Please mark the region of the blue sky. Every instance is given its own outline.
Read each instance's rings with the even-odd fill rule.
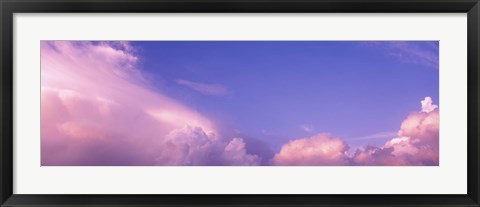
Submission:
[[[437,104],[439,91],[438,41],[380,42],[352,41],[149,41],[147,42],[131,42],[141,57],[140,66],[147,78],[158,91],[171,97],[213,119],[225,135],[245,137],[247,144],[262,144],[276,151],[289,140],[310,136],[324,132],[343,138],[353,146],[369,144],[381,145],[397,131],[400,123],[407,117],[410,112],[420,111],[420,100],[429,95]]]

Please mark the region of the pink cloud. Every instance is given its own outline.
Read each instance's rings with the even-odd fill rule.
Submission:
[[[283,145],[280,151],[273,157],[273,165],[300,165],[304,166],[311,165],[315,166],[338,165],[348,165],[348,160],[346,153],[348,149],[348,145],[342,140],[338,138],[335,138],[328,134],[318,134],[318,135],[306,138],[297,139]]]
[[[244,140],[241,138],[233,138],[224,149],[223,155],[224,163],[227,165],[233,165],[237,166],[246,165],[259,165],[261,161],[260,157],[256,155],[252,155],[247,153],[246,151],[245,144]]]
[[[430,97],[426,97],[422,103],[422,111],[411,113],[402,123],[396,137],[386,142],[383,146],[379,147],[369,145],[361,147],[353,153],[348,152],[349,146],[341,138],[334,138],[330,135],[326,134],[321,134],[306,138],[297,139],[283,145],[280,151],[274,157],[272,161],[274,165],[301,165],[305,166],[312,165],[378,165],[382,166],[403,165],[439,165],[439,116],[438,107],[432,104]]]
[[[260,158],[255,155],[251,155],[246,153],[245,145],[243,139],[239,138],[235,138],[228,142],[224,141],[214,134],[207,134],[202,128],[198,127],[185,126],[185,127],[174,130],[167,135],[158,148],[159,152],[156,155],[156,165],[170,165],[175,166],[179,165],[202,166],[218,166],[233,165],[237,166],[248,165],[260,165]]]
[[[235,141],[232,148],[228,141],[220,138],[215,125],[209,118],[160,93],[151,90],[141,73],[136,67],[141,58],[135,55],[134,49],[126,42],[104,42],[98,43],[62,41],[43,41],[41,48],[41,73],[42,79],[41,131],[42,165],[186,165],[207,165],[211,163],[226,164],[230,161],[240,164],[256,164],[254,159],[245,152],[243,142]],[[213,158],[218,154],[220,158]]]
[[[356,164],[365,165],[439,165],[439,111],[437,110],[437,106],[431,104],[431,97],[426,97],[424,101],[421,102],[423,111],[411,113],[402,123],[398,132],[398,137],[392,139],[387,142],[381,148],[372,148],[372,147],[357,151],[357,155],[353,158]],[[390,152],[378,157],[378,153],[389,149]],[[425,106],[430,109],[425,110]]]

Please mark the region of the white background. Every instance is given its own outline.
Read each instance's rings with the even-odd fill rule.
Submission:
[[[14,23],[14,193],[21,194],[107,194],[220,193],[225,194],[234,193],[351,194],[372,194],[466,194],[467,102],[467,14],[14,14]],[[330,167],[134,167],[40,167],[40,40],[440,40],[440,167],[352,167],[348,166]]]

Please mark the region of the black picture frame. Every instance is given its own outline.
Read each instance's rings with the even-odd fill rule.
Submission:
[[[480,5],[478,0],[320,0],[167,0],[55,0],[0,0],[1,20],[1,49],[0,54],[1,70],[0,111],[2,123],[0,130],[0,184],[0,206],[480,206],[479,181],[479,129],[478,125],[479,113],[479,99],[480,87],[479,64],[480,33],[479,21]],[[341,13],[467,13],[468,23],[468,159],[468,178],[467,195],[416,195],[412,194],[392,195],[377,195],[367,194],[345,195],[278,195],[272,194],[266,195],[134,195],[31,195],[13,194],[13,118],[13,109],[15,105],[13,101],[13,13],[115,13],[117,12],[154,13],[158,12],[175,13],[197,12],[202,13],[223,13],[227,12],[240,13],[256,13],[260,12],[271,13],[314,13],[318,12]],[[457,179],[447,177],[443,179]]]

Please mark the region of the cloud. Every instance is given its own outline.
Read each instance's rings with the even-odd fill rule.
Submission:
[[[260,165],[270,165],[270,161],[273,157],[275,153],[271,148],[271,147],[267,142],[263,140],[250,137],[243,135],[241,136],[242,140],[245,144],[246,153],[256,155],[260,158]]]
[[[425,98],[422,102],[421,100],[422,110],[420,111],[428,113],[434,111],[437,107],[438,109],[438,106],[433,104],[432,105],[432,101],[431,97],[425,97]]]
[[[438,69],[439,61],[439,51],[438,42],[434,41],[376,41],[371,41],[369,42],[363,42],[364,45],[382,50],[385,54],[389,56],[397,59],[400,61],[407,63],[425,66],[431,68]]]
[[[177,80],[177,83],[181,85],[185,86],[191,89],[206,95],[220,96],[228,94],[228,91],[226,87],[218,84],[211,84],[201,83],[185,80]]]
[[[362,140],[375,139],[390,138],[394,136],[396,136],[397,133],[395,132],[381,132],[377,133],[364,136],[352,138],[349,140]]]
[[[237,166],[248,165],[259,165],[261,160],[259,156],[255,155],[247,154],[247,152],[245,146],[246,146],[243,139],[239,138],[233,138],[224,149],[223,157],[224,159],[224,163],[227,165],[233,165]]]
[[[402,123],[396,137],[385,143],[382,147],[359,150],[354,158],[357,164],[370,165],[439,165],[439,113],[436,107],[430,110],[424,111],[424,101],[422,101],[422,112],[412,112]],[[388,150],[392,152],[380,156],[376,155],[377,152]],[[424,100],[430,100],[430,106],[431,104],[431,99],[427,96]]]
[[[256,157],[246,153],[242,139],[237,139],[230,145],[228,139],[223,139],[218,132],[214,123],[207,117],[162,94],[151,90],[137,66],[141,58],[136,55],[134,48],[127,42],[41,41],[41,161],[43,166],[107,165],[207,165],[211,163],[224,165],[233,164],[256,164]]]
[[[260,161],[259,157],[255,155],[247,154],[244,141],[240,138],[235,138],[228,142],[224,141],[215,134],[208,134],[199,127],[186,126],[184,127],[170,132],[163,141],[156,158],[156,164],[160,165],[179,166],[177,165],[200,166],[218,166],[233,165],[237,166],[248,165],[259,165]]]
[[[158,154],[156,160],[156,165],[167,165],[171,166],[184,165],[218,165],[220,161],[217,159],[221,151],[222,144],[214,134],[208,134],[199,127],[185,126],[185,127],[177,129],[169,133],[161,143],[160,143],[162,147],[158,147]]]
[[[293,140],[283,145],[270,161],[265,161],[258,151],[264,151],[266,147],[251,147],[257,144],[249,139],[222,137],[214,122],[207,117],[181,103],[151,89],[137,66],[141,58],[135,54],[135,48],[125,42],[97,42],[41,41],[41,161],[43,166],[77,166],[174,165],[256,165],[264,164],[283,165],[438,165],[439,161],[439,113],[438,106],[433,104],[431,98],[427,97],[421,102],[422,107],[421,111],[411,113],[402,123],[396,135],[382,146],[361,146],[352,154],[348,144],[340,138],[327,134],[320,134]]]
[[[311,126],[309,125],[302,125],[298,126],[301,127],[299,128],[306,132],[311,132],[315,129]]]
[[[293,140],[282,146],[280,151],[273,157],[273,165],[286,165],[315,166],[344,165],[348,165],[348,157],[345,155],[348,149],[348,145],[342,140],[338,138],[335,138],[328,134],[319,134],[315,136]]]
[[[275,165],[347,165],[378,165],[382,166],[401,165],[439,165],[439,113],[436,106],[432,105],[431,98],[427,97],[422,102],[422,111],[411,113],[402,123],[399,130],[396,135],[382,146],[378,147],[370,145],[359,147],[353,154],[348,151],[349,145],[340,138],[334,138],[328,134],[320,134],[310,137],[297,139],[283,145],[280,150],[271,161]],[[374,138],[386,135],[382,133],[370,136],[360,138],[364,139]],[[424,110],[427,105],[429,110]]]

